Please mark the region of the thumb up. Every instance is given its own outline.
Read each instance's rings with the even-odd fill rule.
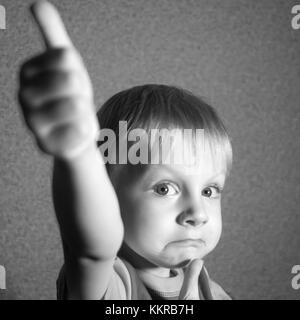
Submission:
[[[19,100],[26,124],[32,132],[40,149],[46,153],[63,159],[76,157],[89,147],[94,147],[99,128],[94,106],[92,85],[87,71],[80,55],[74,46],[55,7],[47,1],[38,1],[32,5],[30,9],[45,44],[45,51],[41,54],[31,58],[21,66],[20,79]]]

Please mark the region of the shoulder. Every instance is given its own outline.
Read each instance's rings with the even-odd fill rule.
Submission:
[[[129,272],[128,268],[124,262],[118,257],[116,257],[113,267],[113,271],[106,291],[102,299],[105,300],[114,300],[112,299],[121,300],[128,300],[132,299],[132,287],[131,272]],[[65,300],[68,296],[68,292],[66,283],[65,266],[63,265],[59,273],[58,278],[56,282],[57,292],[57,300]]]

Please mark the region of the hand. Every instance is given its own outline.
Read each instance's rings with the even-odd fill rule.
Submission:
[[[198,300],[200,299],[199,294],[199,276],[203,266],[203,260],[197,259],[192,260],[185,270],[183,283],[179,296],[179,300]]]
[[[42,151],[59,158],[69,159],[77,156],[95,143],[99,131],[99,127],[95,112],[95,108],[93,100],[93,92],[91,82],[81,57],[73,45],[69,37],[58,12],[53,5],[46,1],[39,1],[32,5],[31,10],[46,45],[46,51],[24,63],[21,68],[20,75],[19,101],[23,112],[25,121],[35,136],[38,145]]]

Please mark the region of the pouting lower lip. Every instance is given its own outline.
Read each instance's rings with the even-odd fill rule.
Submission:
[[[200,239],[183,239],[185,240],[174,241],[173,244],[177,245],[188,246],[199,246],[204,244],[204,241]]]

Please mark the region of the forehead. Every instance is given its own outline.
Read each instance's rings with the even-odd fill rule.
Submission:
[[[216,172],[226,172],[227,167],[227,163],[223,148],[220,143],[204,136],[204,130],[197,129],[197,131],[188,131],[183,133],[180,131],[171,137],[167,137],[162,144],[160,142],[160,148],[154,148],[153,143],[149,151],[150,155],[150,164],[159,164],[164,166],[160,168],[170,168],[174,171],[180,174],[191,175],[202,175],[206,173],[210,175]]]
[[[121,182],[126,182],[126,184],[144,183],[145,181],[148,183],[156,181],[160,179],[177,179],[183,182],[190,183],[195,182],[200,183],[208,181],[212,179],[219,179],[221,182],[225,181],[226,175],[226,169],[224,165],[221,161],[217,161],[211,153],[203,154],[202,159],[194,165],[172,164],[158,164],[136,165],[129,165],[131,164],[124,165],[121,176]]]
[[[211,160],[207,159],[202,159],[201,164],[191,165],[166,164],[150,165],[144,166],[143,170],[136,171],[138,177],[145,179],[154,179],[152,180],[163,178],[177,178],[184,181],[207,181],[214,178],[221,178],[221,179],[226,177],[226,172],[223,166],[217,165]],[[205,160],[210,160],[206,163]]]
[[[149,141],[148,136],[146,140],[141,140],[139,144],[146,144],[144,150],[148,149],[148,162],[145,164],[137,164],[133,165],[129,162],[125,165],[117,165],[117,167],[123,168],[117,175],[120,177],[122,182],[127,181],[132,183],[144,178],[157,177],[161,174],[165,176],[168,174],[183,179],[190,179],[193,177],[204,180],[220,175],[220,173],[226,174],[227,170],[227,162],[221,144],[210,138],[204,137],[204,130],[199,130],[197,135],[191,131],[186,134],[175,134],[170,136],[170,131],[158,133],[165,138],[167,135],[167,139],[159,140],[156,135],[154,140]]]

